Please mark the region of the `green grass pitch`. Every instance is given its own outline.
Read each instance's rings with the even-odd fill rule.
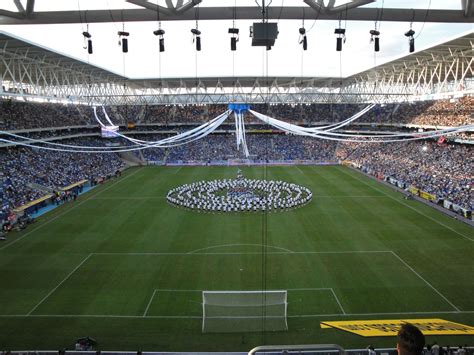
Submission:
[[[167,204],[165,197],[170,188],[197,180],[236,177],[237,167],[150,167],[129,169],[123,176],[80,197],[77,202],[64,205],[43,217],[23,232],[11,234],[6,242],[0,244],[0,350],[71,348],[75,339],[84,335],[98,339],[100,349],[119,350],[190,351],[247,351],[257,345],[284,344],[336,343],[348,348],[366,347],[369,343],[381,347],[395,345],[395,338],[364,338],[337,330],[320,328],[320,321],[368,319],[439,318],[474,325],[474,236],[472,228],[416,201],[405,201],[402,195],[379,183],[345,167],[296,167],[243,167],[245,177],[278,179],[302,184],[313,191],[313,200],[306,206],[292,211],[277,213],[210,214],[187,211]],[[201,290],[259,290],[263,289],[288,290],[288,332],[202,334]],[[438,343],[457,345],[473,342],[466,336],[438,337]]]

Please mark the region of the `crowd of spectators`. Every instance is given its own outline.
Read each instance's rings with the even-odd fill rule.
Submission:
[[[362,122],[375,123],[408,124],[428,126],[457,126],[471,124],[474,122],[473,116],[474,112],[474,97],[466,96],[456,100],[447,100],[425,101],[406,103],[378,105],[359,120]]]
[[[384,124],[410,124],[434,126],[455,126],[473,123],[474,105],[474,97],[466,96],[458,99],[387,104],[377,105],[370,111],[356,121],[361,123]],[[92,108],[88,106],[80,106],[46,103],[29,103],[3,100],[0,106],[0,125],[7,130],[73,126],[90,124],[97,125]],[[203,123],[228,110],[228,105],[125,105],[123,106],[109,106],[105,108],[114,124],[124,125],[131,124],[165,124],[170,125],[182,123]],[[350,117],[361,110],[366,105],[358,104],[306,104],[302,105],[284,104],[251,104],[251,109],[275,118],[295,123],[309,125],[330,122],[338,122]],[[247,111],[244,116],[247,123],[261,122]],[[105,122],[105,116],[100,108],[97,112],[100,119]]]
[[[447,199],[469,210],[474,209],[474,159],[474,146],[451,144],[439,144],[431,142],[378,143],[371,144],[349,143],[339,144],[337,151],[337,157],[341,160],[348,160],[353,162],[357,165],[369,170],[375,175],[388,176],[404,183],[408,186],[413,186],[436,196],[440,199]]]
[[[93,117],[89,108],[73,105],[69,105],[45,103],[29,103],[6,100],[0,101],[0,125],[3,130],[12,130],[37,128],[58,127],[82,125],[91,124]]]
[[[298,136],[283,134],[247,134],[246,139],[247,145],[250,155],[250,159],[261,161],[277,161],[308,160],[320,162],[335,162],[335,157],[336,143]],[[196,161],[200,162],[225,161],[229,159],[246,159],[242,149],[237,149],[235,134],[212,134],[204,138],[185,145],[178,146],[165,149],[146,149],[143,153],[146,159],[152,161],[165,161],[168,163],[187,162]],[[154,139],[164,138],[166,136],[154,136]]]
[[[123,167],[123,163],[117,155],[113,153],[106,154],[72,153],[34,149],[22,147],[0,148],[0,163],[2,167],[0,179],[0,193],[1,201],[0,206],[17,207],[25,204],[47,194],[46,191],[59,190],[81,180],[95,180],[113,175]],[[86,145],[97,146],[102,144],[99,139],[88,138],[80,140],[79,145]],[[78,140],[66,141],[71,144],[78,144]]]
[[[385,124],[409,124],[433,126],[454,126],[472,124],[474,111],[474,97],[467,96],[454,100],[423,101],[410,103],[400,103],[376,105],[373,109],[356,121],[362,123]],[[356,104],[311,104],[307,105],[281,104],[270,105],[264,104],[251,105],[251,109],[274,118],[290,122],[302,124],[312,124],[341,121],[353,115],[363,109],[366,105]],[[187,105],[183,106],[147,106],[144,123],[178,123],[205,122],[226,111],[227,105],[208,105],[204,106]],[[259,122],[255,117],[247,112],[244,120],[249,123]]]

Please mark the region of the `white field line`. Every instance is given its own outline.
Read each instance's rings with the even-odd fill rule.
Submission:
[[[174,173],[174,174],[178,174],[179,172],[182,168],[182,166],[180,166]]]
[[[343,314],[344,316],[346,313],[342,305],[335,292],[333,288],[296,288],[294,289],[287,289],[287,291],[320,291],[318,290],[330,291],[334,297],[337,303]]]
[[[122,252],[99,252],[97,253],[91,253],[94,255],[106,255],[111,256],[118,255],[141,256],[194,256],[211,255],[209,256],[218,255],[261,255],[261,252],[214,252],[210,253],[186,252]],[[292,251],[288,252],[284,251],[280,252],[266,252],[266,254],[279,255],[285,255],[292,254],[296,255],[339,254],[360,254],[383,253],[390,253],[393,251],[387,250],[359,251],[312,251],[302,252]]]
[[[346,313],[341,303],[333,289],[334,288],[330,288],[331,291],[339,306],[344,315],[346,314]]]
[[[164,200],[167,198],[164,196],[147,196],[149,197],[143,196],[133,196],[129,197],[123,196],[125,197],[94,197],[90,199],[95,200],[105,200],[103,201],[110,200]]]
[[[141,315],[102,315],[98,314],[94,315],[68,314],[58,314],[54,315],[50,314],[19,314],[13,314],[11,315],[0,315],[0,318],[28,318],[26,317],[35,318],[112,318],[149,319],[202,319],[202,316],[148,316],[144,317]],[[291,315],[286,316],[289,318],[334,317],[382,316],[403,315],[438,315],[445,314],[474,314],[474,310],[469,311],[429,311],[397,312],[371,313],[353,313],[339,314],[341,313],[333,314],[330,313],[326,314],[313,314]]]
[[[345,313],[344,315],[338,314],[317,314],[295,315],[290,315],[286,317],[291,318],[303,318],[320,317],[337,316],[341,317],[342,316],[349,317],[364,316],[381,316],[404,315],[416,315],[449,314],[474,314],[474,311],[420,311],[415,311],[413,312],[394,312],[372,313]]]
[[[56,215],[35,228],[32,229],[20,237],[17,238],[11,242],[4,246],[0,248],[0,251],[5,249],[10,246],[18,242],[46,225],[65,215],[73,210],[77,208],[86,202],[92,199],[98,195],[108,190],[116,185],[121,182],[137,173],[141,169],[137,169],[137,170],[126,176],[122,179],[116,181],[107,186],[103,189],[98,192],[79,202],[75,203],[69,208],[65,211]]]
[[[387,198],[387,196],[383,195],[313,195],[313,198]]]
[[[155,295],[157,291],[156,289],[155,289],[146,308],[143,314],[143,317],[146,317],[146,313],[147,314],[149,309],[151,305]]]
[[[205,289],[207,290],[197,289],[155,289],[155,292],[201,292],[205,291],[214,292],[227,292],[232,291],[232,292],[236,291],[249,292],[255,293],[253,292],[265,292],[261,290],[224,290],[226,291],[220,290],[213,290]],[[325,291],[329,291],[332,289],[330,288],[294,288],[290,289],[276,289],[278,290],[270,289],[264,291],[321,291],[321,290]]]
[[[54,288],[39,302],[32,308],[28,314],[29,315],[31,315],[39,306],[57,290],[62,284],[68,280],[70,276],[72,276],[88,259],[94,254],[90,254],[85,258],[83,259],[81,263],[74,268],[60,283]]]
[[[338,170],[341,171],[345,174],[360,182],[369,187],[381,193],[382,193],[393,200],[407,207],[428,219],[438,224],[455,233],[472,242],[474,239],[471,238],[457,231],[449,226],[430,216],[424,213],[404,202],[396,198],[382,190],[369,184],[365,181],[353,175],[348,173],[342,169]]]
[[[300,173],[304,175],[306,174],[300,169],[301,168],[297,165],[295,165],[296,169],[299,170]]]
[[[425,279],[417,272],[397,254],[396,253],[392,251],[391,253],[403,264],[409,269],[419,278],[423,281],[440,296],[453,308],[457,311],[459,312],[461,310],[457,307],[450,301],[438,290],[430,283]]]
[[[268,245],[258,244],[224,244],[220,245],[216,245],[198,249],[188,252],[188,254],[192,254],[197,253],[201,251],[219,248],[231,247],[240,246],[252,246],[261,247],[272,248],[282,250],[289,253],[293,253],[294,252],[290,250],[285,248]]]

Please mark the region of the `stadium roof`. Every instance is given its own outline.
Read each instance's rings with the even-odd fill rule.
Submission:
[[[275,99],[277,102],[301,100],[305,102],[321,102],[321,98],[314,95],[345,93],[347,102],[347,95],[360,95],[354,101],[380,100],[373,96],[401,94],[405,95],[422,94],[428,95],[446,91],[462,91],[473,94],[473,63],[474,32],[470,31],[459,37],[344,78],[330,77],[243,76],[237,77],[157,78],[130,79],[102,68],[6,33],[0,31],[0,52],[4,60],[0,61],[0,70],[3,75],[2,84],[7,91],[13,87],[17,93],[22,94],[51,97],[73,97],[79,100],[86,97],[107,102],[124,103],[119,97],[124,97],[128,103],[134,102],[133,96],[140,96],[142,101],[148,103],[175,103],[156,98],[169,94],[174,96],[200,94],[201,98],[194,103],[212,103],[211,95],[219,94],[220,100],[229,100],[228,94],[232,91],[236,91],[243,95],[240,100],[249,100],[246,95],[250,94],[267,95],[293,95]],[[189,98],[180,98],[181,103],[189,101]],[[379,87],[374,91],[374,83]],[[310,97],[294,96],[300,94]]]
[[[16,67],[25,70],[23,76],[31,75],[26,67],[21,68],[21,65],[28,64],[39,64],[45,69],[57,70],[60,73],[66,71],[80,73],[84,74],[92,78],[96,77],[106,80],[121,81],[125,78],[106,69],[85,62],[81,60],[34,43],[6,32],[0,31],[0,52],[6,61],[0,61],[0,72],[13,74],[12,68]],[[4,75],[3,80],[8,79],[8,75]],[[11,69],[9,64],[13,64]],[[63,85],[68,83],[59,83]]]
[[[437,76],[433,79],[433,84],[442,81],[446,75],[450,75],[453,80],[460,80],[464,78],[468,79],[472,79],[474,74],[474,64],[473,60],[474,50],[474,31],[470,31],[460,36],[433,46],[412,54],[407,55],[386,63],[379,65],[374,68],[352,75],[345,80],[347,81],[362,80],[366,80],[375,76],[379,77],[389,75],[400,73],[408,69],[417,70],[415,76],[418,78],[424,72],[437,67],[440,68],[440,63],[455,64],[455,59],[461,58],[465,60],[465,70],[451,70],[451,72],[444,72],[440,71]]]
[[[130,79],[106,69],[39,45],[0,30],[0,52],[4,54],[6,58],[13,54],[29,63],[34,62],[59,69],[87,74],[94,77],[122,83],[126,81],[134,86],[142,88],[158,88],[163,87],[170,88],[193,87],[200,83],[207,87],[230,87],[237,85],[244,87],[253,87],[257,81],[261,86],[270,85],[276,82],[282,86],[292,85],[299,87],[306,87],[310,86],[323,87],[334,84],[340,85],[340,78],[332,77],[312,77],[258,76],[179,78],[152,78]],[[345,78],[345,81],[360,77],[367,77],[372,75],[393,72],[411,65],[418,65],[420,70],[424,70],[425,65],[434,66],[441,61],[450,61],[453,56],[459,56],[472,59],[474,51],[474,30],[461,36],[420,51],[399,58]],[[8,71],[4,62],[0,62],[0,71],[4,72]],[[468,76],[473,77],[472,70]]]

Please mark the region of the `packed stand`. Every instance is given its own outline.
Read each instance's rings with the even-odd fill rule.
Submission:
[[[474,105],[474,97],[467,96],[454,100],[420,101],[421,102],[385,104],[377,105],[371,110],[353,123],[394,124],[410,124],[434,126],[457,126],[473,123]],[[367,105],[361,104],[303,104],[299,105],[291,104],[253,104],[250,109],[280,120],[299,124],[310,125],[321,123],[328,123],[339,122],[352,116],[363,109]],[[178,106],[147,106],[143,123],[160,123],[164,124],[183,123],[201,123],[211,120],[228,109],[227,105],[182,105]],[[249,113],[245,112],[245,123],[254,123],[261,122]]]
[[[7,204],[12,208],[20,206],[32,201],[46,194],[33,186],[42,187],[46,190],[58,190],[81,180],[95,180],[113,175],[123,167],[123,163],[115,153],[102,154],[80,153],[72,153],[32,149],[30,148],[15,147],[0,149],[0,164],[2,168],[2,179],[3,193],[1,205]],[[101,144],[98,139],[80,139],[80,145],[86,145],[97,146]],[[65,142],[76,145],[77,141],[67,141]]]
[[[0,125],[3,130],[31,129],[35,128],[58,127],[85,125],[92,123],[91,118],[93,117],[91,109],[79,106],[71,105],[66,105],[46,103],[27,103],[8,100],[4,100],[0,102]]]
[[[248,148],[250,155],[249,159],[261,161],[279,161],[308,160],[322,162],[335,162],[335,157],[336,143],[318,140],[312,138],[283,134],[247,134],[246,139]],[[200,162],[223,161],[230,159],[245,159],[243,152],[237,149],[235,134],[212,134],[204,138],[187,144],[164,149],[154,148],[145,149],[143,152],[144,157],[149,161],[162,161],[166,160],[167,163],[190,162]],[[165,135],[156,135],[146,139],[155,140],[162,139],[166,137]]]
[[[371,144],[349,143],[339,144],[337,152],[338,159],[351,161],[376,175],[391,177],[406,184],[406,186],[413,186],[434,195],[439,199],[446,199],[468,210],[474,210],[474,178],[473,174],[474,168],[474,147],[466,145],[450,144],[444,144],[440,145],[435,142],[402,142],[400,143],[381,143]]]
[[[474,107],[474,97],[466,96],[458,99],[386,104],[377,105],[370,111],[358,119],[355,123],[392,124],[410,124],[436,126],[455,126],[473,123]],[[88,124],[97,125],[91,107],[46,103],[30,103],[2,100],[0,108],[0,123],[5,130],[71,126]],[[161,124],[169,125],[185,123],[200,124],[212,119],[228,110],[228,105],[221,104],[205,105],[135,105],[109,106],[105,108],[113,123],[120,125]],[[350,117],[364,108],[366,104],[252,104],[251,109],[274,118],[298,124],[313,125],[329,122],[339,122]],[[261,122],[248,112],[244,115],[246,123]],[[97,115],[105,123],[105,116],[101,109],[97,109]]]

